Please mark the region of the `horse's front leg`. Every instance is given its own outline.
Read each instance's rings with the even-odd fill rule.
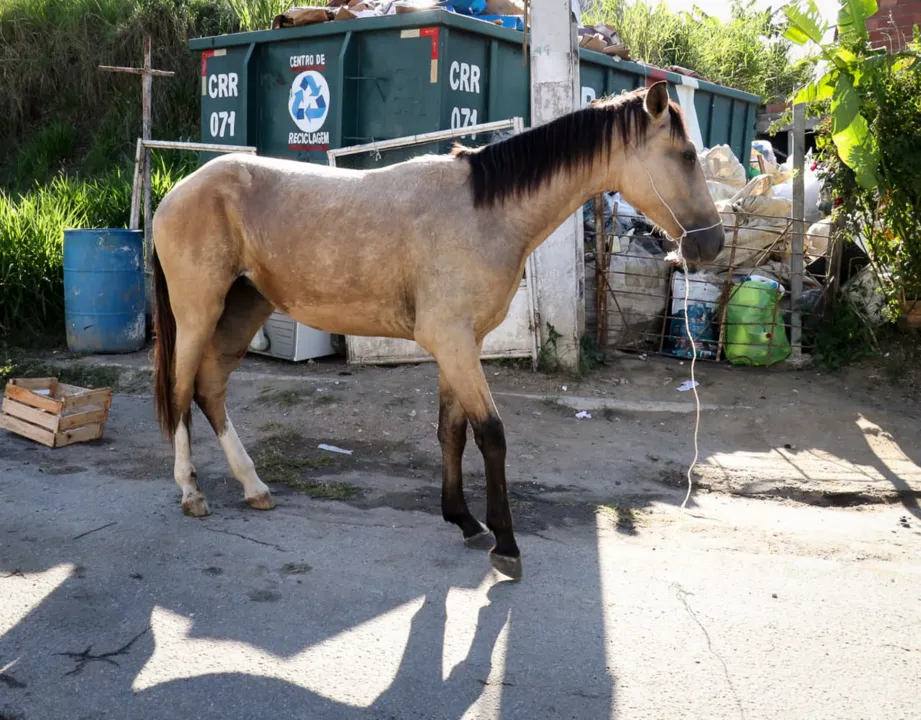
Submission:
[[[509,505],[505,472],[506,444],[504,427],[489,390],[479,357],[479,344],[464,331],[453,332],[442,325],[433,336],[423,337],[423,346],[433,354],[438,362],[444,382],[450,387],[473,428],[475,440],[484,458],[487,488],[487,502],[486,525],[493,534],[496,542],[490,553],[491,563],[496,570],[513,579],[520,579],[522,574],[521,556],[514,535]],[[460,470],[458,461],[456,469],[459,484]]]
[[[462,471],[462,458],[466,444],[468,422],[462,406],[453,391],[442,376],[440,391],[440,410],[437,436],[442,449],[442,512],[444,520],[458,526],[462,531],[465,543],[469,546],[488,549],[492,543],[489,532],[469,511],[464,495]]]
[[[506,442],[504,426],[497,412],[493,411],[484,418],[472,421],[475,440],[484,458],[487,489],[487,502],[486,525],[496,538],[496,544],[490,552],[490,560],[496,570],[516,580],[521,578],[522,572],[520,553],[514,535],[509,504],[505,470],[506,464]]]

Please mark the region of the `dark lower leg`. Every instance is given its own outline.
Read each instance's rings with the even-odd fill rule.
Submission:
[[[469,335],[469,329],[436,323],[433,330],[417,332],[417,340],[436,357],[443,378],[442,387],[447,386],[457,398],[468,420],[473,426],[475,440],[484,457],[487,487],[487,526],[494,534],[496,542],[490,553],[491,565],[501,573],[516,580],[522,577],[520,553],[514,537],[507,493],[505,473],[506,446],[504,428],[491,396],[480,359],[481,341]],[[447,485],[456,478],[456,487],[460,489],[460,453],[456,451],[456,457],[446,454],[446,473],[450,467],[456,475],[445,475]]]
[[[465,539],[472,539],[484,533],[484,528],[471,514],[466,503],[463,490],[462,469],[462,458],[466,442],[467,420],[462,408],[454,395],[443,386],[441,393],[438,433],[438,438],[442,448],[443,460],[442,509],[444,520],[455,524],[462,530]]]
[[[506,441],[503,423],[498,416],[490,416],[484,421],[474,424],[474,434],[476,442],[484,457],[487,488],[487,504],[486,525],[496,538],[496,545],[491,552],[495,555],[518,559],[520,554],[514,535],[508,497],[505,471],[506,449]]]

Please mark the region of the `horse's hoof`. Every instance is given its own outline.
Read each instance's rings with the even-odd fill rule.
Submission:
[[[200,492],[194,492],[183,498],[181,505],[183,513],[188,516],[197,517],[203,517],[210,514],[210,510],[205,496]]]
[[[270,510],[274,508],[276,504],[270,491],[266,491],[259,494],[245,499],[249,506],[258,510]]]
[[[520,557],[512,557],[500,555],[490,552],[490,561],[493,568],[498,572],[517,582],[522,576],[522,565]]]
[[[489,550],[494,545],[491,533],[484,525],[480,524],[481,531],[469,537],[465,537],[464,540],[465,545],[470,548],[482,550]]]

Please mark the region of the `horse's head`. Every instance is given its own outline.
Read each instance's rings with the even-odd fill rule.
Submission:
[[[624,159],[620,169],[621,193],[625,199],[673,238],[680,238],[682,255],[689,261],[712,261],[724,247],[725,238],[720,216],[709,192],[695,146],[688,138],[680,108],[669,101],[666,82],[657,82],[646,90],[642,108],[647,116],[645,138],[636,136],[636,124],[624,152]]]

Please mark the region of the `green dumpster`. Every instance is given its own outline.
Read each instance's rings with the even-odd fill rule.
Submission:
[[[209,143],[255,146],[261,155],[327,164],[326,150],[518,117],[530,124],[529,67],[522,63],[522,32],[441,10],[202,38],[190,41],[190,48],[201,53],[201,139]],[[583,104],[602,95],[632,89],[665,78],[674,99],[696,110],[688,116],[692,132],[705,147],[728,143],[744,166],[748,166],[759,97],[589,51],[581,51],[580,64]],[[349,159],[352,167],[365,167],[396,162],[432,148],[418,147],[386,152],[386,160],[365,155]],[[478,138],[467,137],[464,142],[476,144]]]

